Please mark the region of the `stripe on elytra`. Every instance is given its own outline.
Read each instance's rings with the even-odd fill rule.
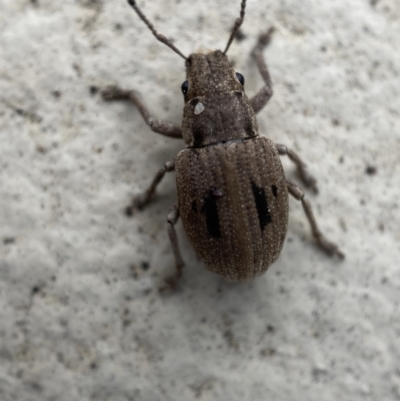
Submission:
[[[263,231],[266,226],[271,223],[272,220],[264,188],[259,187],[253,183],[251,185],[256,205],[258,216],[261,231]]]

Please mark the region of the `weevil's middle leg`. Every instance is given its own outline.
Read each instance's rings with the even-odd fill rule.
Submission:
[[[132,102],[138,109],[140,113],[145,121],[153,131],[160,134],[168,137],[177,138],[182,138],[182,130],[180,126],[175,124],[156,119],[152,117],[147,107],[135,91],[129,90],[123,90],[116,86],[112,86],[102,91],[101,94],[104,100],[108,101],[119,100],[128,100]]]
[[[288,192],[296,199],[302,202],[303,209],[311,226],[312,234],[318,245],[326,252],[330,255],[335,255],[343,259],[345,256],[343,252],[339,248],[337,245],[329,241],[322,233],[318,227],[310,202],[306,199],[303,191],[295,184],[287,180]]]
[[[284,145],[279,144],[275,144],[277,150],[280,155],[287,155],[292,162],[296,165],[298,173],[301,179],[306,186],[313,189],[316,194],[318,192],[317,183],[316,179],[308,172],[306,163],[292,150],[288,148]]]
[[[271,37],[275,29],[272,27],[265,33],[259,36],[257,44],[253,50],[252,54],[257,64],[260,73],[264,81],[265,85],[259,91],[255,96],[250,99],[251,104],[256,114],[262,109],[263,109],[273,95],[272,82],[268,68],[265,60],[263,56],[263,49],[270,43]]]
[[[167,278],[166,281],[167,285],[171,286],[175,286],[180,278],[181,278],[184,265],[183,259],[179,247],[179,243],[175,228],[175,226],[179,218],[179,211],[178,207],[175,203],[167,217],[168,227],[168,233],[171,245],[175,258],[176,270],[175,274]]]
[[[143,195],[138,196],[133,199],[131,205],[127,209],[127,213],[130,215],[133,209],[141,209],[145,207],[151,200],[159,183],[160,183],[166,173],[169,172],[174,171],[175,167],[175,161],[170,162],[166,162],[164,166],[158,171],[150,185]]]

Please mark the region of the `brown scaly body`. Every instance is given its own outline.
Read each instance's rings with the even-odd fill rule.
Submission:
[[[137,208],[142,208],[150,202],[157,186],[167,171],[176,171],[178,205],[174,205],[168,217],[168,232],[176,262],[176,276],[168,282],[175,282],[181,275],[184,264],[180,251],[175,226],[180,216],[189,239],[197,253],[209,269],[232,281],[250,279],[266,271],[280,254],[286,234],[288,221],[288,193],[301,202],[310,224],[313,236],[320,247],[331,255],[344,256],[335,244],[327,240],[318,228],[312,209],[302,190],[293,183],[286,180],[279,156],[286,155],[294,162],[304,183],[316,191],[316,181],[307,171],[305,163],[294,152],[283,145],[274,144],[269,138],[259,136],[256,115],[268,102],[273,93],[270,75],[261,51],[269,43],[273,28],[260,36],[252,53],[265,84],[250,100],[244,92],[244,77],[230,66],[226,53],[244,19],[246,0],[242,0],[240,16],[236,21],[224,52],[217,50],[206,54],[194,53],[186,57],[166,38],[158,33],[144,15],[133,0],[127,0],[157,38],[185,59],[187,80],[181,85],[185,101],[182,126],[158,120],[152,117],[145,105],[134,91],[127,91],[114,87],[102,92],[105,100],[128,99],[134,103],[152,130],[166,136],[183,139],[188,148],[181,151],[173,162],[168,162],[160,170],[143,196],[135,198],[129,212]]]
[[[185,103],[182,127],[182,135],[188,147],[179,153],[175,161],[178,202],[178,209],[187,235],[198,255],[209,269],[232,281],[252,278],[264,272],[278,257],[283,245],[287,229],[288,213],[288,190],[278,153],[273,142],[267,138],[258,136],[258,126],[255,113],[240,81],[225,55],[220,50],[204,54],[191,54],[186,62],[188,90],[185,95]]]

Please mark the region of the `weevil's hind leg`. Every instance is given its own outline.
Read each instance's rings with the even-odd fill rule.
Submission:
[[[296,199],[301,202],[305,213],[310,224],[313,236],[320,248],[330,255],[335,255],[342,259],[346,256],[344,254],[337,245],[327,240],[318,227],[310,202],[306,199],[304,193],[298,186],[291,182],[287,180],[288,189],[289,193]]]
[[[147,190],[143,194],[133,198],[131,205],[126,208],[127,215],[132,215],[134,209],[142,209],[149,204],[153,196],[158,185],[161,181],[166,173],[169,172],[174,171],[175,166],[175,162],[174,161],[168,162],[158,171],[150,185]]]
[[[180,126],[175,124],[156,119],[152,117],[147,107],[143,102],[135,91],[129,90],[124,90],[114,86],[111,87],[107,88],[101,92],[103,99],[107,101],[122,100],[127,100],[132,102],[138,109],[140,113],[145,121],[153,131],[162,135],[173,138],[182,138],[182,130]]]
[[[263,56],[263,49],[270,43],[271,37],[275,29],[272,27],[265,33],[260,35],[257,42],[256,46],[253,50],[252,54],[257,64],[260,73],[263,79],[265,84],[254,97],[250,99],[251,104],[256,114],[257,113],[264,108],[272,96],[273,94],[272,83],[268,67],[265,60]]]
[[[165,280],[166,284],[170,287],[175,287],[182,275],[184,264],[179,247],[179,243],[176,231],[175,226],[179,218],[179,210],[176,204],[174,204],[167,218],[168,226],[168,233],[172,249],[174,254],[176,267],[176,272]]]
[[[318,193],[317,180],[308,172],[306,163],[293,151],[284,145],[279,144],[275,144],[276,148],[278,151],[279,155],[287,155],[292,162],[296,165],[298,173],[301,179],[306,186],[310,188],[316,193]]]

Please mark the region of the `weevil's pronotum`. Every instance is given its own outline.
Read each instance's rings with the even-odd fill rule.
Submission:
[[[165,36],[158,33],[133,0],[128,0],[129,3],[158,40],[162,42],[184,58],[186,67],[186,79],[181,87],[184,97],[183,121],[181,126],[158,120],[152,117],[146,106],[135,92],[113,87],[102,92],[105,100],[127,99],[133,102],[151,129],[155,132],[170,137],[183,139],[187,145],[172,162],[167,162],[157,174],[145,193],[133,201],[132,208],[142,208],[150,202],[159,183],[167,172],[175,171],[178,203],[174,205],[168,216],[168,232],[176,262],[176,278],[182,275],[183,263],[175,229],[179,216],[190,241],[198,255],[209,269],[232,281],[250,279],[263,273],[279,256],[286,236],[288,221],[288,193],[301,202],[312,230],[312,234],[318,245],[329,254],[344,257],[338,246],[327,240],[318,227],[309,202],[299,187],[286,179],[279,156],[286,155],[294,162],[305,185],[316,190],[316,181],[307,171],[305,164],[297,154],[283,145],[273,143],[269,138],[259,135],[256,115],[268,102],[272,95],[272,84],[267,65],[262,54],[272,35],[272,28],[259,37],[252,54],[265,84],[250,100],[244,92],[244,77],[230,66],[226,54],[244,19],[246,0],[242,0],[240,17],[236,20],[224,51],[217,50],[206,53],[193,53],[186,58]]]

